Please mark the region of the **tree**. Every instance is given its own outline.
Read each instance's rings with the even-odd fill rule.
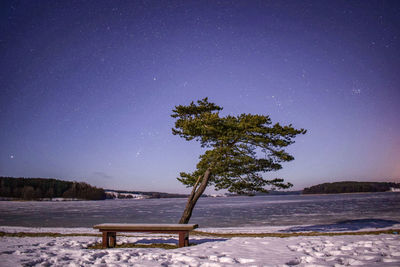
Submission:
[[[31,200],[34,199],[35,193],[35,191],[33,187],[31,186],[24,186],[22,189],[22,195],[23,199],[27,200]]]
[[[188,187],[192,187],[185,209],[179,223],[188,223],[195,205],[198,200],[208,186],[213,185],[216,190],[226,189],[230,192],[241,194],[251,194],[255,192],[267,192],[266,185],[278,188],[288,188],[293,185],[280,178],[267,180],[262,177],[262,173],[282,169],[281,163],[293,160],[293,156],[282,149],[295,142],[292,140],[299,134],[305,134],[306,130],[293,128],[291,124],[282,127],[279,123],[273,125],[268,115],[261,115],[243,114],[236,116],[229,115],[222,117],[219,112],[223,109],[205,98],[186,106],[180,105],[175,107],[171,116],[176,119],[172,133],[181,137],[188,141],[193,140],[199,141],[202,147],[208,149],[200,157],[195,171],[191,173],[181,172],[178,180]]]

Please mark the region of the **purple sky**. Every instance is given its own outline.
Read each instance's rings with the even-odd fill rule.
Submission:
[[[193,171],[202,150],[196,141],[188,142],[171,133],[174,121],[170,116],[173,107],[206,97],[224,108],[222,114],[256,113],[270,115],[273,122],[292,123],[295,127],[308,129],[308,134],[297,138],[297,142],[288,149],[296,158],[277,173],[267,173],[265,177],[281,177],[293,183],[295,189],[320,183],[347,180],[370,181],[400,181],[400,1],[141,1],[4,1],[0,5],[0,176],[49,177],[88,182],[93,185],[115,189],[179,192],[188,192],[176,179],[180,171]]]

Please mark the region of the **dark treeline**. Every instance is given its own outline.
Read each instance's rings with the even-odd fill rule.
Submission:
[[[88,184],[81,182],[74,182],[43,178],[24,178],[0,177],[0,197],[21,199],[28,200],[42,199],[63,198],[72,198],[90,200],[102,200],[107,198],[103,189],[94,187]]]
[[[390,191],[391,188],[400,188],[400,184],[388,182],[360,182],[347,181],[343,182],[326,183],[313,186],[303,189],[303,194],[326,194],[345,193],[368,192],[383,192]]]

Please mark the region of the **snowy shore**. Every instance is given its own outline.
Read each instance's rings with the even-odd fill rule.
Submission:
[[[382,234],[380,235],[352,235],[330,236],[303,236],[283,238],[271,237],[239,237],[227,238],[191,235],[190,240],[194,246],[169,250],[157,248],[121,248],[104,250],[100,249],[87,249],[88,246],[99,243],[101,238],[96,236],[38,237],[14,237],[6,236],[0,237],[0,266],[351,266],[355,265],[374,266],[400,266],[400,234]],[[15,227],[0,227],[0,231],[8,233],[25,232],[39,233],[48,232],[68,234],[98,233],[92,229],[86,228],[37,228]],[[118,243],[157,243],[176,244],[176,235],[161,235],[136,234],[131,236],[118,236]],[[201,231],[216,232],[246,232],[244,228],[231,228],[227,229],[200,229]],[[279,231],[278,228],[246,229],[252,233],[256,232]]]

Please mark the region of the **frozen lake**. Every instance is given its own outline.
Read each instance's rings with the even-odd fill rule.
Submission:
[[[400,221],[400,193],[370,193],[366,194],[307,195],[246,197],[212,198],[201,198],[196,206],[191,219],[191,223],[197,223],[202,227],[280,226],[299,225],[311,225],[333,223],[343,220],[376,219]],[[146,199],[142,200],[121,200],[56,202],[44,201],[40,202],[0,201],[0,225],[7,226],[50,227],[90,227],[95,224],[108,222],[131,223],[177,223],[186,203],[186,199]]]

